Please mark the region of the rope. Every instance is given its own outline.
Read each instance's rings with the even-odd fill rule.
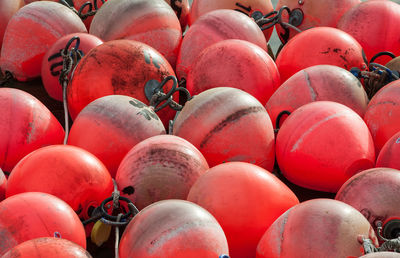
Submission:
[[[119,258],[119,228],[118,225],[115,229],[115,258]],[[122,216],[122,213],[120,213],[117,218],[117,222],[119,222]]]

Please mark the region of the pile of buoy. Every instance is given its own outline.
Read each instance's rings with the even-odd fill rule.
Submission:
[[[385,0],[244,0],[240,1],[226,0],[0,0],[0,257],[70,257],[207,258],[400,257],[400,56],[400,2]],[[280,47],[270,43],[280,41]]]

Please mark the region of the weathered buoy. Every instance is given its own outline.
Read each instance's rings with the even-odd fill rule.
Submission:
[[[343,68],[349,70],[355,66],[361,70],[366,70],[367,66],[364,61],[362,54],[362,47],[352,36],[338,29],[329,27],[316,27],[302,32],[291,39],[281,50],[276,60],[276,64],[280,73],[282,82],[286,81],[290,77],[297,72],[308,67],[321,64],[335,65]]]
[[[357,239],[359,235],[369,238],[377,245],[377,239],[371,226],[361,213],[349,205],[336,200],[326,199],[314,199],[298,204],[280,216],[265,233],[259,243],[257,249],[257,258],[287,258],[324,257],[328,258],[345,257],[357,257],[363,255],[362,246]]]
[[[400,154],[400,130],[399,132],[392,136],[385,144],[382,148],[377,158],[376,165],[376,167],[383,167],[392,168],[400,170],[400,158],[399,160]]]
[[[98,99],[92,102],[81,111],[74,122],[71,128],[68,139],[68,144],[82,148],[93,154],[102,161],[110,173],[113,178],[115,176],[121,161],[131,148],[140,142],[148,138],[156,135],[165,134],[165,129],[161,121],[153,110],[138,100],[127,96],[119,95],[110,95]]]
[[[211,45],[220,41],[228,39],[239,39],[248,41],[257,45],[266,51],[267,51],[267,42],[262,32],[253,19],[242,13],[232,10],[221,9],[212,11],[204,15],[195,22],[186,32],[180,48],[176,66],[176,72],[179,79],[185,78],[186,79],[193,63],[202,50]]]
[[[168,199],[186,199],[190,189],[199,177],[209,169],[208,165],[202,154],[189,142],[179,137],[171,135],[161,135],[151,137],[137,144],[126,154],[119,167],[116,177],[116,181],[122,195],[129,198],[139,210],[157,201]]]
[[[376,252],[367,254],[364,255],[359,257],[360,258],[400,258],[400,253],[392,252]]]
[[[142,42],[152,47],[162,54],[169,62],[173,66],[175,66],[176,60],[181,42],[182,36],[181,26],[176,15],[170,6],[163,0],[108,0],[96,14],[90,26],[90,34],[97,36],[105,41],[120,39],[128,39]]]
[[[268,228],[280,215],[293,206],[300,203],[295,195],[289,188],[270,172],[251,164],[243,162],[228,162],[223,164],[213,167],[198,179],[189,192],[187,200],[195,203],[201,206],[207,210],[217,219],[225,233],[227,238],[231,257],[254,257],[257,244],[264,233]]]
[[[1,50],[3,38],[7,25],[12,16],[25,4],[23,0],[3,0],[1,1],[0,2],[0,50]]]
[[[218,87],[225,87],[227,86],[240,89],[252,95],[264,105],[265,105],[269,98],[280,85],[280,78],[278,70],[273,60],[266,51],[254,44],[247,41],[234,39],[230,39],[221,41],[210,46],[203,50],[192,65],[191,69],[188,75],[186,87],[192,95],[196,95],[208,89]]]
[[[57,100],[62,101],[63,99],[63,90],[62,86],[59,81],[59,76],[61,71],[63,67],[62,63],[64,58],[61,55],[61,51],[65,49],[70,40],[74,37],[78,37],[79,43],[73,42],[67,50],[77,47],[83,56],[89,52],[93,48],[103,43],[103,41],[95,36],[91,35],[87,33],[72,33],[74,34],[69,34],[57,40],[49,49],[44,56],[41,68],[41,76],[44,87],[49,96]]]
[[[1,257],[6,258],[39,258],[46,257],[69,258],[88,258],[92,257],[85,249],[69,240],[59,238],[51,237],[45,237],[41,238],[37,238],[30,240],[24,242],[14,247]]]
[[[0,246],[0,255],[4,254],[10,249],[26,241],[37,238],[44,237],[55,237],[69,240],[86,249],[86,238],[83,226],[79,218],[69,205],[60,199],[50,194],[35,192],[28,192],[9,197],[0,203],[0,235],[4,238]]]
[[[103,200],[111,196],[113,189],[113,185],[112,178],[103,164],[94,156],[90,153],[77,147],[65,145],[55,145],[42,148],[37,150],[24,157],[15,167],[12,171],[8,179],[6,193],[7,198],[20,193],[37,191],[54,195],[66,202],[78,214],[80,218],[87,219],[91,217],[93,209],[99,206]]]
[[[318,101],[304,105],[293,112],[285,121],[279,131],[276,142],[276,155],[279,166],[283,174],[288,180],[297,185],[314,190],[330,192],[337,192],[342,185],[353,175],[366,169],[374,167],[375,163],[375,154],[372,137],[362,118],[349,108],[339,103],[327,101]]]
[[[0,67],[3,72],[9,71],[17,80],[26,81],[40,76],[42,60],[46,52],[58,39],[67,34],[79,32],[88,32],[80,18],[71,10],[65,6],[56,2],[44,1],[38,1],[27,5],[18,10],[10,20],[5,31],[1,52]]]
[[[135,257],[147,258],[154,257],[169,257],[184,258],[188,257],[199,258],[213,258],[228,253],[228,244],[224,233],[221,227],[212,215],[204,209],[197,205],[183,200],[165,200],[153,204],[147,207],[134,217],[125,230],[121,239],[119,250],[119,254],[120,258]]]
[[[28,93],[21,90],[9,88],[0,88],[0,114],[0,167],[5,173],[10,173],[13,168],[24,156],[37,149],[47,145],[60,144],[63,142],[64,134],[64,130],[61,125],[51,112],[37,99]]]
[[[367,1],[359,4],[344,14],[338,23],[337,27],[353,36],[361,45],[365,53],[368,60],[369,60],[376,54],[383,51],[390,51],[396,56],[400,55],[400,28],[398,25],[400,22],[400,5],[390,1]],[[392,58],[387,56],[382,56],[373,61],[384,65]]]
[[[210,167],[229,161],[242,161],[252,163],[262,167],[270,171],[273,169],[275,156],[274,147],[274,134],[272,124],[268,114],[262,104],[251,95],[239,89],[224,87],[219,87],[204,91],[186,103],[182,110],[177,117],[173,126],[173,134],[181,137],[192,143],[195,147],[199,149],[206,159]]]
[[[364,116],[369,101],[365,91],[358,79],[349,72],[342,68],[331,65],[317,65],[302,70],[293,75],[280,86],[274,93],[266,104],[266,107],[275,128],[276,118],[284,111],[292,112],[301,106],[308,103],[316,101],[332,101],[340,103],[349,107],[362,117]],[[280,118],[280,126],[286,117]]]
[[[369,103],[364,117],[364,120],[371,132],[374,142],[377,156],[378,155],[384,144],[395,134],[400,130],[400,81],[396,80],[388,84],[379,90],[374,96]]]

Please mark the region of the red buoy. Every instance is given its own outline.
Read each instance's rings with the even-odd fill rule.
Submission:
[[[334,199],[341,201],[350,205],[362,213],[375,229],[377,229],[377,222],[385,223],[383,226],[383,237],[390,239],[397,238],[397,234],[400,227],[400,209],[400,200],[398,197],[400,193],[400,171],[395,169],[385,168],[372,168],[355,175],[348,180],[340,189]],[[398,224],[395,227],[391,227],[390,225]]]
[[[93,19],[90,28],[90,34],[97,36],[105,41],[120,39],[129,39],[142,42],[152,47],[162,54],[169,62],[173,67],[175,65],[182,37],[182,32],[180,23],[176,15],[170,6],[163,0],[120,0],[118,1],[110,1],[105,4],[98,11]]]
[[[365,91],[358,79],[349,72],[342,68],[331,65],[317,65],[302,70],[293,75],[280,86],[274,93],[266,104],[266,108],[275,127],[275,123],[278,116],[281,112],[286,111],[292,112],[303,105],[311,102],[324,100],[337,102],[345,105],[349,107],[363,118],[369,101]],[[283,122],[285,117],[281,117],[280,124]]]
[[[361,45],[369,61],[375,54],[384,51],[389,51],[397,56],[400,55],[400,28],[398,25],[400,22],[400,5],[391,1],[367,1],[359,4],[344,14],[338,23],[337,27],[353,36]],[[384,65],[392,58],[384,56],[373,61]]]
[[[399,156],[400,158],[400,130],[399,132],[392,136],[385,144],[382,148],[378,156],[376,163],[376,167],[385,167],[392,168],[400,170],[400,161]]]
[[[59,144],[63,143],[64,131],[61,125],[51,112],[41,102],[31,95],[21,90],[9,88],[1,88],[0,91],[0,156],[0,168],[5,172],[10,172],[20,159],[31,152],[46,145]]]
[[[38,238],[26,241],[14,247],[1,257],[6,258],[41,258],[46,257],[69,258],[88,258],[92,257],[85,249],[78,245],[68,240],[59,238],[49,237],[45,237],[41,238]]]
[[[293,25],[303,31],[315,27],[336,27],[340,19],[347,11],[361,2],[360,0],[339,0],[331,1],[309,0],[279,0],[276,7],[276,10],[280,10],[283,6],[287,6],[291,11],[290,19],[286,11],[282,12],[282,21]],[[278,35],[283,42],[285,42],[299,33],[297,31],[289,28],[287,32],[282,26],[276,26]]]
[[[0,167],[0,202],[5,199],[6,188],[7,184],[7,179]]]
[[[150,101],[146,98],[145,89],[146,84],[150,81],[156,81],[160,82],[166,77],[170,75],[175,75],[173,69],[166,59],[156,50],[141,42],[130,40],[117,40],[107,42],[94,48],[86,55],[82,59],[77,65],[67,89],[69,113],[74,120],[79,112],[87,105],[94,100],[104,96],[117,94],[130,96],[146,104]],[[162,120],[168,123],[168,120],[173,118],[174,114],[171,110],[162,110],[158,114]],[[167,83],[164,88],[164,92],[168,92],[172,87],[172,83]]]
[[[113,183],[110,175],[104,165],[94,156],[88,152],[77,147],[65,145],[54,145],[43,148],[37,150],[24,157],[15,167],[12,171],[8,179],[6,194],[7,198],[20,193],[37,191],[54,195],[66,202],[81,218],[86,219],[90,218],[93,208],[98,207],[104,199],[110,197],[113,190]]]
[[[374,96],[369,103],[365,114],[364,119],[367,125],[370,130],[375,143],[375,147],[377,155],[378,155],[384,144],[395,134],[400,130],[400,81],[396,80],[388,84],[379,90]]]
[[[191,69],[193,63],[202,50],[211,45],[220,41],[228,39],[239,39],[248,41],[257,45],[266,51],[267,51],[267,42],[262,32],[254,20],[246,15],[236,11],[223,9],[212,11],[204,15],[195,22],[186,32],[180,48],[176,68],[178,79],[187,78],[187,75]]]
[[[197,205],[183,200],[165,200],[152,204],[144,209],[129,223],[122,236],[119,248],[119,256],[122,258],[133,257],[148,258],[152,257],[197,258],[209,258],[218,257],[222,254],[228,254],[228,244],[224,233],[221,227],[212,215],[204,209]]]
[[[305,105],[295,110],[285,121],[279,131],[276,142],[276,155],[279,166],[284,176],[291,182],[303,187],[320,191],[333,192],[337,192],[342,185],[353,175],[363,170],[374,167],[375,163],[375,155],[372,137],[362,118],[349,108],[339,103],[327,101],[317,101]]]
[[[280,85],[280,78],[278,70],[273,60],[266,51],[254,44],[243,40],[231,39],[221,41],[210,46],[203,50],[193,64],[187,79],[186,87],[192,95],[196,95],[208,89],[218,87],[223,87],[227,86],[240,89],[252,95],[264,105],[272,94]]]
[[[0,50],[1,50],[3,39],[4,34],[8,23],[12,16],[25,4],[23,0],[4,0],[0,1]]]
[[[186,200],[196,203],[207,210],[217,219],[225,233],[227,238],[231,257],[254,257],[257,244],[264,233],[268,228],[280,215],[293,206],[300,203],[295,195],[289,188],[270,172],[252,164],[241,162],[229,162],[213,167],[198,179],[191,189]]]
[[[70,45],[70,49],[77,46],[81,53],[83,55],[87,54],[91,49],[103,43],[103,41],[96,37],[87,33],[72,33],[74,34],[69,34],[57,40],[49,49],[44,56],[41,68],[41,76],[43,85],[49,96],[57,100],[62,101],[63,99],[63,90],[61,85],[59,81],[59,74],[63,67],[62,65],[63,59],[61,55],[61,50],[65,49],[69,41],[74,37],[79,37],[79,42],[78,46],[75,41]]]
[[[2,240],[0,247],[0,255],[4,254],[10,249],[26,241],[37,238],[44,237],[53,237],[62,238],[73,242],[86,249],[86,238],[83,226],[79,218],[69,205],[60,199],[50,194],[35,192],[28,192],[9,197],[0,203],[0,233]]]
[[[362,246],[357,239],[359,235],[369,238],[377,245],[377,239],[371,226],[367,220],[355,209],[349,205],[339,201],[328,199],[314,199],[298,204],[286,212],[277,219],[265,233],[259,243],[257,249],[257,258],[291,258],[296,257],[300,258],[307,257],[357,257],[363,255]]]
[[[249,94],[239,89],[224,87],[219,87],[204,91],[186,103],[184,107],[175,120],[173,127],[173,134],[181,137],[192,143],[195,147],[199,149],[206,159],[210,167],[229,161],[242,161],[252,163],[262,167],[270,171],[273,169],[275,157],[274,146],[275,145],[273,127],[267,112],[261,103]]]
[[[119,165],[126,154],[130,151],[133,146],[146,139],[156,135],[165,134],[165,129],[161,121],[154,111],[138,100],[127,96],[119,95],[110,95],[98,99],[92,102],[83,109],[78,115],[71,128],[68,138],[68,144],[80,147],[90,152],[100,159],[107,168],[113,178],[115,176]]]
[[[202,154],[189,142],[179,137],[171,135],[159,135],[147,139],[137,144],[126,154],[119,167],[116,177],[116,181],[122,194],[127,197],[140,209],[160,200],[171,199],[186,199],[190,189],[199,177],[209,169],[208,165]]]
[[[7,71],[11,73],[17,80],[24,81],[40,76],[42,60],[47,50],[61,37],[70,33],[83,32],[87,32],[86,28],[78,16],[71,10],[67,7],[58,3],[47,1],[39,1],[27,5],[23,7],[10,19],[4,35],[3,44],[1,51],[0,67],[3,72]]]
[[[350,35],[336,28],[324,27],[316,27],[304,31],[293,38],[282,48],[276,60],[276,64],[280,73],[282,82],[286,81],[290,77],[297,72],[308,67],[321,64],[326,64],[335,65],[343,68],[349,70],[354,67],[358,67],[361,71],[367,68],[363,58],[361,45]]]
[[[182,32],[183,31],[185,31],[186,27],[188,24],[188,17],[189,13],[190,5],[188,0],[177,0],[179,1],[173,0],[165,0],[172,8],[177,16],[181,25]]]

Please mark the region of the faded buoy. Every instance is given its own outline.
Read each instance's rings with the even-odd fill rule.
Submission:
[[[208,165],[202,154],[189,142],[179,137],[171,135],[161,135],[151,137],[135,145],[126,155],[119,166],[116,178],[117,183],[122,195],[129,198],[139,210],[157,201],[168,199],[186,199],[190,189],[199,177],[209,169]]]
[[[392,168],[400,170],[400,158],[399,160],[400,152],[400,130],[399,132],[392,136],[385,144],[382,148],[378,156],[376,163],[376,167],[385,167]]]
[[[192,143],[205,157],[210,167],[226,162],[233,161],[242,161],[252,163],[268,170],[272,172],[275,157],[274,146],[275,145],[273,128],[270,118],[262,104],[251,95],[239,89],[224,87],[219,87],[204,91],[186,103],[182,110],[177,117],[173,126],[173,134],[181,137]]]
[[[257,244],[264,233],[268,228],[280,215],[293,206],[299,203],[298,199],[292,191],[273,174],[257,166],[243,162],[228,162],[223,164],[213,167],[198,179],[189,192],[187,200],[195,203],[201,206],[207,210],[217,219],[225,233],[227,238],[231,257],[254,257]]]
[[[317,101],[305,105],[295,110],[285,121],[279,131],[276,142],[276,155],[279,166],[283,174],[288,180],[297,185],[314,190],[330,192],[337,192],[342,185],[353,175],[366,169],[374,167],[375,163],[375,154],[372,137],[362,118],[349,108],[339,103],[327,101]]]
[[[218,257],[219,255],[228,253],[228,246],[225,235],[221,227],[212,215],[204,209],[197,205],[183,200],[165,200],[153,204],[147,207],[134,217],[125,230],[122,236],[119,248],[119,254],[120,258],[135,257],[147,258],[154,257],[164,257],[185,258],[189,257],[198,258],[207,258]]]

